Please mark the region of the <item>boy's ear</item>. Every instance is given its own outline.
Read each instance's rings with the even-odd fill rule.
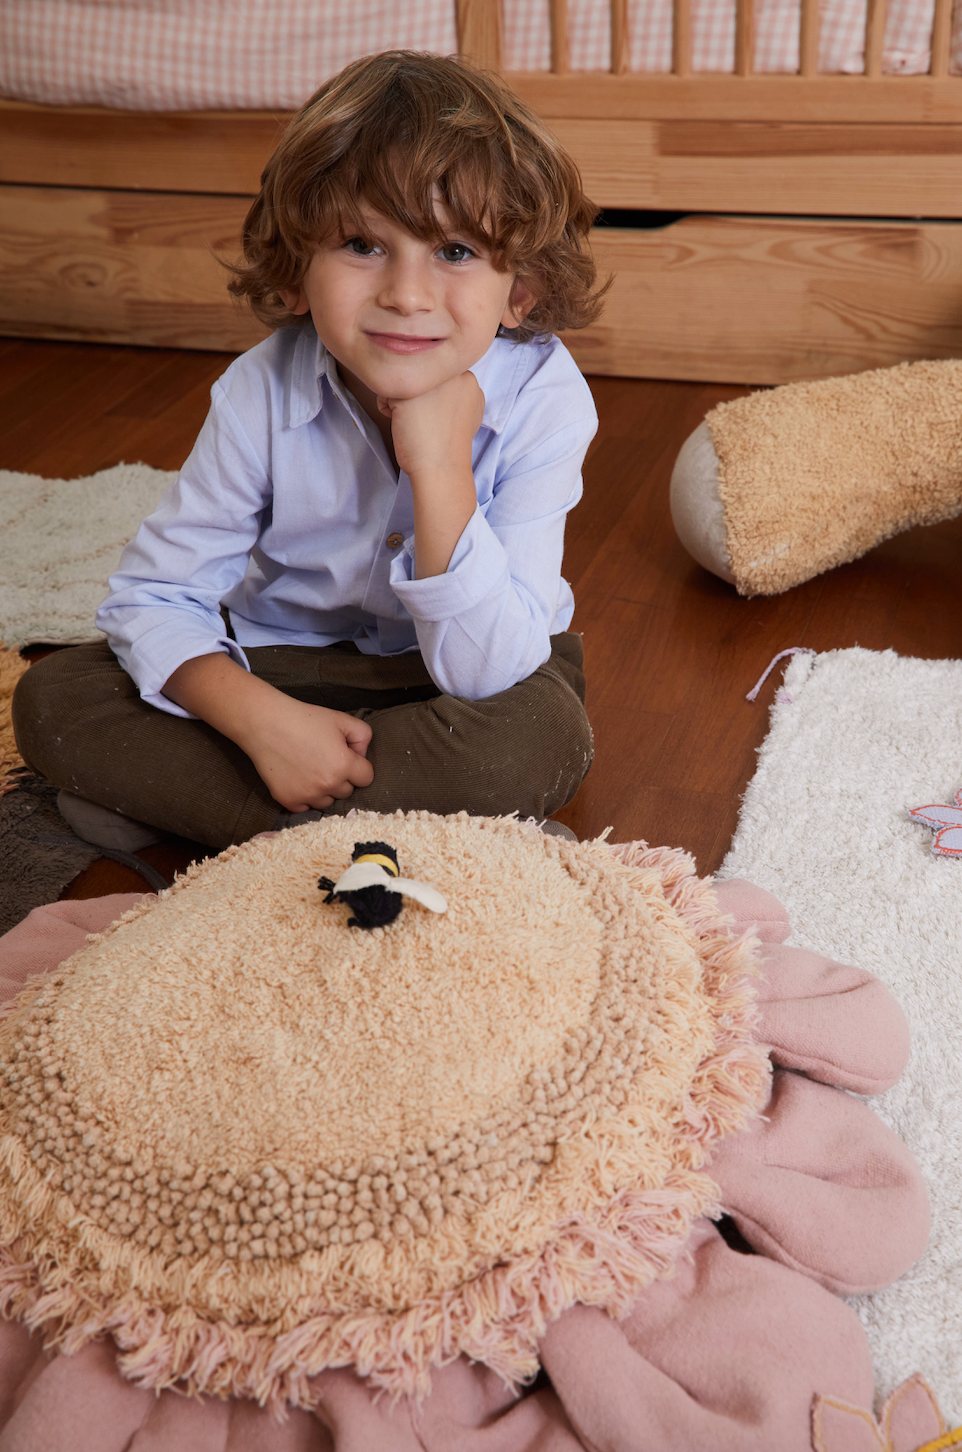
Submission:
[[[296,288],[284,288],[278,290],[278,295],[286,308],[295,316],[305,315],[309,310],[310,304],[304,289],[300,286]]]
[[[520,325],[536,304],[537,299],[526,283],[516,278],[513,284],[507,305],[501,319],[501,326],[507,329],[512,329]]]

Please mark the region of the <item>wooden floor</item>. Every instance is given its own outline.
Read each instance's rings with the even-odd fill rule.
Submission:
[[[574,625],[585,637],[589,688],[588,706],[596,737],[596,761],[577,798],[558,816],[584,838],[612,828],[613,841],[638,837],[691,850],[702,873],[718,868],[736,825],[740,797],[752,774],[779,673],[772,675],[754,705],[743,699],[773,655],[788,646],[810,646],[820,651],[857,646],[931,658],[961,655],[962,519],[900,536],[864,558],[779,597],[746,600],[691,561],[674,537],[668,509],[668,485],[674,458],[685,437],[715,403],[747,391],[727,386],[594,378],[591,383],[602,423],[586,465],[585,499],[570,519],[565,568],[577,601]],[[173,469],[181,464],[205,415],[209,387],[230,360],[230,355],[87,345],[8,341],[0,343],[0,467],[67,478],[127,460]],[[99,862],[73,883],[66,896],[90,896],[142,887],[136,875],[113,863]],[[142,855],[169,877],[190,859],[186,844],[146,848]]]

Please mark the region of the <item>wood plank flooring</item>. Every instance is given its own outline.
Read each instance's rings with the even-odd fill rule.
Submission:
[[[778,597],[746,600],[692,562],[674,536],[668,509],[668,481],[681,442],[714,404],[747,391],[723,385],[591,378],[602,424],[585,466],[585,499],[570,518],[565,568],[577,601],[574,626],[584,634],[596,760],[584,786],[559,817],[585,838],[611,827],[613,839],[642,838],[691,850],[702,873],[718,868],[735,828],[741,794],[752,775],[780,672],[770,677],[754,705],[743,699],[773,655],[787,646],[809,645],[820,651],[856,646],[930,658],[962,655],[962,614],[958,608],[962,519],[899,536],[857,561]],[[13,340],[0,342],[0,467],[63,477],[85,474],[127,459],[175,469],[184,460],[206,411],[208,389],[231,355]],[[121,866],[105,861],[93,864],[66,892],[73,897],[140,889],[143,883]],[[191,858],[188,843],[150,847],[141,854],[169,878]]]

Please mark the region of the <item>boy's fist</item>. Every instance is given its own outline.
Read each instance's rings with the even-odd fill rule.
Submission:
[[[485,403],[484,395],[473,373],[466,371],[421,395],[406,399],[393,399],[379,396],[377,402],[380,412],[391,419],[393,444],[398,467],[412,478],[423,473],[451,472],[456,466],[471,468],[471,447],[474,437],[481,425]]]
[[[372,734],[371,726],[348,714],[300,702],[248,672],[225,653],[220,652],[186,660],[170,677],[164,687],[165,695],[236,743],[249,757],[277,803],[292,812],[326,808],[372,782],[375,772],[365,756]]]
[[[274,799],[290,813],[330,807],[336,799],[348,798],[357,787],[369,786],[375,773],[365,754],[373,732],[368,724],[348,714],[304,703],[278,693],[280,699],[265,726],[242,744]]]

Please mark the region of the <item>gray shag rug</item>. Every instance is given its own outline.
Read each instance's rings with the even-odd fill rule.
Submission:
[[[0,796],[0,931],[6,932],[17,924],[34,908],[57,899],[67,884],[101,854],[100,849],[77,838],[56,809],[57,787],[25,773],[19,776],[13,789]]]
[[[15,776],[13,788],[0,795],[0,934],[16,926],[32,909],[57,900],[65,887],[95,859],[108,857],[135,870],[144,881],[144,890],[161,891],[168,885],[162,875],[133,855],[90,844],[77,837],[57,810],[58,787],[25,771]]]

